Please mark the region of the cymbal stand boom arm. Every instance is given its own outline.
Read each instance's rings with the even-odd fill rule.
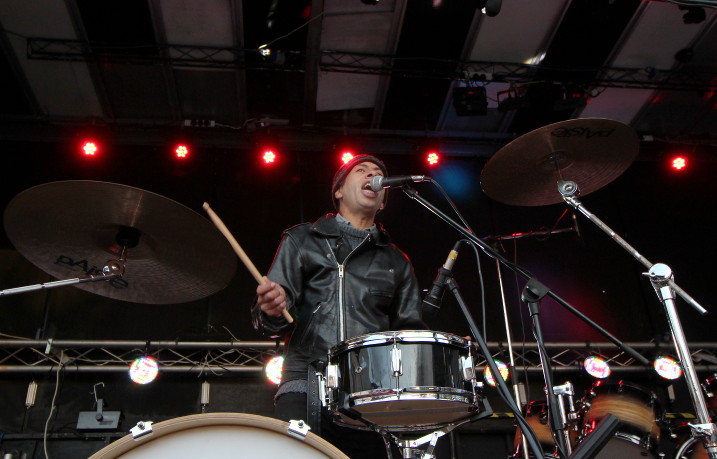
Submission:
[[[715,424],[711,423],[706,404],[677,311],[674,300],[675,291],[701,314],[706,314],[706,310],[691,297],[674,283],[673,274],[669,266],[660,263],[652,264],[635,249],[597,217],[586,209],[578,199],[579,189],[575,182],[562,180],[558,182],[558,189],[566,203],[572,206],[607,234],[649,270],[648,275],[659,300],[665,308],[674,343],[684,374],[699,424],[695,425],[690,424],[693,436],[700,436],[711,459],[717,459],[717,428]]]
[[[54,281],[43,283],[0,290],[0,296],[6,296],[28,292],[37,290],[53,288],[82,283],[98,281],[107,281],[121,277],[124,273],[124,259],[118,260],[111,260],[106,263],[101,272],[76,278]]]

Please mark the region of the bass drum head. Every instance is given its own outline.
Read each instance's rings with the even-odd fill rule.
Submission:
[[[306,459],[322,458],[350,459],[337,448],[310,431],[303,440],[288,433],[289,423],[271,418],[256,415],[235,413],[207,413],[187,416],[160,422],[152,426],[152,432],[136,439],[128,435],[107,446],[90,457],[90,459],[154,459],[158,458],[189,459],[216,457],[279,458]]]

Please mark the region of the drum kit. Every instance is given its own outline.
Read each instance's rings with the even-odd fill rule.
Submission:
[[[208,221],[184,206],[159,195],[128,186],[93,181],[65,181],[36,186],[17,195],[5,210],[5,231],[19,252],[50,275],[62,279],[79,272],[80,277],[0,291],[0,296],[72,284],[80,288],[112,299],[151,304],[171,304],[201,299],[225,287],[233,277],[237,262],[225,240]],[[457,427],[492,415],[476,371],[477,352],[483,353],[494,375],[499,373],[462,301],[456,293],[476,343],[449,333],[413,330],[373,333],[348,339],[329,350],[327,367],[317,374],[321,403],[337,424],[359,430],[375,431],[384,437],[391,458],[391,442],[401,450],[404,458],[432,458],[437,440]],[[508,205],[537,206],[566,202],[594,223],[645,266],[660,301],[664,304],[698,421],[683,428],[689,432],[676,457],[717,457],[717,433],[708,412],[706,398],[715,405],[715,376],[700,385],[674,306],[675,292],[701,312],[707,312],[673,281],[670,268],[650,263],[583,206],[578,197],[600,189],[619,177],[636,158],[639,141],[633,130],[621,123],[602,119],[576,119],[549,125],[524,135],[502,148],[485,164],[480,184],[489,197]],[[518,423],[512,458],[658,457],[661,412],[653,392],[625,381],[614,384],[597,382],[576,403],[572,384],[553,385],[547,359],[542,356],[547,401],[532,401],[521,410],[500,377],[495,380]],[[174,454],[162,448],[191,448],[194,441],[220,449],[256,443],[269,444],[299,457],[344,457],[340,452],[313,434],[307,434],[302,420],[293,426],[258,416],[214,412],[157,423],[147,455],[121,457],[157,457]],[[512,269],[517,269],[481,240],[405,186],[403,190],[483,250]],[[523,297],[532,309],[537,341],[541,342],[538,305],[547,294],[570,310],[570,306],[530,276]],[[120,457],[138,444],[129,435],[101,450],[95,458]],[[571,310],[621,348],[645,359],[575,310]],[[299,435],[313,451],[299,451],[284,441]]]

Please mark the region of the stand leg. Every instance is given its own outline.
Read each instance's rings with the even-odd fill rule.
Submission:
[[[717,429],[714,423],[711,423],[707,407],[692,360],[691,355],[674,302],[674,290],[666,283],[672,276],[671,268],[663,264],[656,264],[650,270],[649,274],[653,287],[665,308],[677,354],[681,364],[688,390],[695,408],[698,421],[696,425],[690,424],[693,437],[700,437],[710,458],[717,459]]]
[[[547,293],[549,289],[532,277],[528,282],[521,295],[521,299],[528,304],[531,317],[533,321],[533,328],[539,352],[543,374],[546,386],[545,388],[548,407],[549,419],[550,427],[553,433],[561,457],[566,457],[570,454],[569,443],[565,441],[565,424],[562,422],[563,416],[560,410],[555,394],[550,360],[544,345],[544,341],[539,317],[540,313],[540,301]]]

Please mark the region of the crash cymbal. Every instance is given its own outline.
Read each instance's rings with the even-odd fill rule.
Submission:
[[[126,238],[124,244],[128,245],[124,275],[120,279],[73,284],[79,288],[114,299],[137,303],[154,304],[182,303],[207,297],[225,287],[231,281],[236,269],[236,257],[227,241],[209,220],[190,209],[163,196],[144,190],[114,183],[87,181],[61,181],[42,184],[21,192],[6,207],[4,217],[6,234],[17,250],[36,266],[57,279],[72,279],[101,271],[107,261],[119,257],[121,250],[118,238]]]
[[[525,134],[500,149],[487,163],[481,172],[481,185],[486,194],[497,201],[511,205],[536,206],[553,204],[564,201],[555,184],[562,179],[576,182],[583,196],[605,186],[621,175],[635,159],[639,148],[639,137],[629,126],[613,120],[594,118],[584,118],[565,121],[548,125]]]

